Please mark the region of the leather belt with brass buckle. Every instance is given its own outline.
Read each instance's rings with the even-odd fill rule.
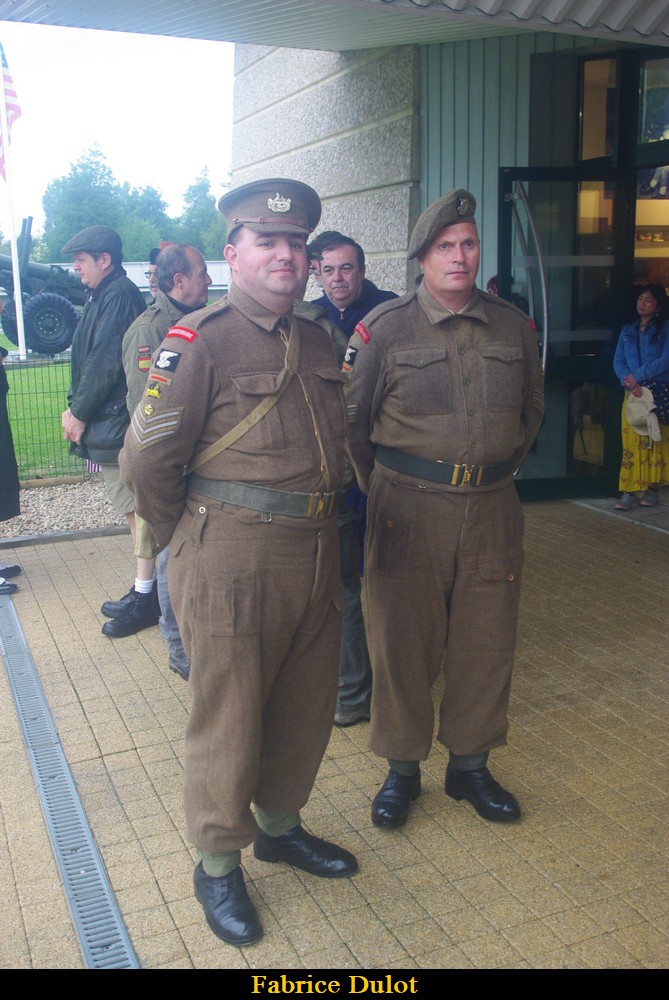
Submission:
[[[301,517],[313,519],[330,517],[335,510],[335,506],[341,495],[341,491],[306,493],[277,490],[266,487],[234,481],[209,480],[192,473],[187,477],[190,490],[224,502],[269,514],[281,514],[293,517]]]
[[[492,484],[505,478],[514,471],[514,462],[512,458],[504,462],[486,466],[472,465],[464,463],[454,464],[429,459],[383,446],[378,446],[375,455],[376,460],[382,465],[393,470],[419,478],[447,484],[456,487],[478,487]]]

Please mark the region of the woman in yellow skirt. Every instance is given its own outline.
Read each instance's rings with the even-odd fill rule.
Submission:
[[[650,388],[661,412],[665,399],[669,404],[669,324],[667,320],[667,297],[665,289],[659,285],[652,284],[640,289],[636,305],[638,320],[624,326],[620,335],[614,358],[614,369],[623,387],[627,390],[622,410],[622,458],[619,485],[622,495],[615,507],[619,510],[628,510],[638,505],[651,507],[659,503],[658,487],[669,484],[669,426],[660,421],[661,440],[655,442],[648,436],[638,434],[627,421],[625,404],[629,393],[641,398],[643,386]]]

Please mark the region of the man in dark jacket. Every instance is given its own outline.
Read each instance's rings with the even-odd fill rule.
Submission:
[[[117,458],[130,420],[126,406],[126,380],[122,362],[122,341],[127,328],[146,308],[145,300],[136,285],[128,279],[122,265],[122,245],[120,235],[109,226],[95,225],[81,231],[63,247],[63,252],[74,255],[74,269],[89,292],[83,312],[75,331],[71,349],[71,384],[68,409],[63,412],[61,420],[65,439],[71,442],[72,450],[91,463],[100,466],[108,497],[117,512],[125,516],[135,541],[134,500],[130,491],[120,480]],[[151,593],[152,605],[148,610],[157,623],[160,613],[157,596]]]
[[[337,726],[346,727],[369,720],[372,683],[372,670],[366,641],[362,608],[360,579],[365,519],[365,497],[354,483],[343,502],[338,520],[342,571],[345,599],[337,706],[334,721]],[[309,304],[324,309],[326,317],[343,331],[344,345],[335,344],[339,363],[343,363],[347,344],[356,326],[374,307],[387,300],[397,298],[394,292],[380,289],[365,276],[365,256],[362,247],[352,239],[336,231],[326,231],[309,243],[309,249],[321,256],[319,280],[326,294]]]
[[[380,289],[365,276],[365,256],[362,247],[351,238],[335,231],[330,231],[311,241],[310,248],[322,256],[319,278],[325,294],[314,301],[327,309],[327,316],[341,327],[350,339],[358,322],[378,304],[397,297],[393,291]]]

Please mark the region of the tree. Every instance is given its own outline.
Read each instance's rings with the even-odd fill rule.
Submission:
[[[52,182],[47,188],[42,200],[45,216],[43,239],[49,261],[60,261],[62,257],[62,247],[74,234],[92,224],[105,224],[117,229],[121,213],[120,189],[98,146],[90,150],[75,164],[68,175]]]
[[[224,218],[217,210],[215,198],[211,192],[208,171],[206,167],[184,194],[185,211],[178,221],[177,240],[195,246],[209,259],[222,259],[222,250],[226,241],[226,226]]]

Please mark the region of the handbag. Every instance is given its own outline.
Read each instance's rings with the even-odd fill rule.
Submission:
[[[94,417],[88,421],[82,437],[82,446],[89,452],[108,452],[119,451],[123,446],[126,431],[130,422],[130,417],[124,399],[106,402]]]
[[[669,383],[655,380],[649,380],[639,383],[650,390],[653,396],[655,412],[660,423],[669,425]]]

